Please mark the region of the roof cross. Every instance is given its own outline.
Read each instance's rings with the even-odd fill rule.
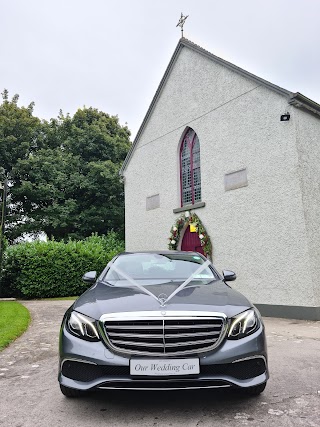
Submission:
[[[181,35],[182,39],[184,37],[183,34],[183,27],[185,22],[189,15],[185,16],[181,12],[181,16],[177,25],[175,26],[177,27],[181,27]]]

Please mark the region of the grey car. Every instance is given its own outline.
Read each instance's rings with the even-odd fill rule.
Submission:
[[[58,379],[62,393],[68,397],[75,397],[87,392],[100,389],[164,390],[215,388],[235,388],[249,395],[257,395],[264,390],[268,379],[267,352],[264,325],[258,310],[240,293],[229,286],[226,282],[235,280],[236,274],[227,270],[221,275],[205,257],[196,252],[159,251],[155,252],[123,253],[115,257],[97,279],[96,272],[85,273],[83,280],[92,285],[66,312],[62,322],[60,334],[60,358]]]

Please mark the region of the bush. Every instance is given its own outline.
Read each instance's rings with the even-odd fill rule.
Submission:
[[[66,243],[53,241],[43,242],[38,241],[21,243],[16,245],[9,246],[5,254],[3,267],[2,286],[4,296],[8,297],[31,298],[61,297],[79,295],[87,289],[88,285],[83,283],[81,279],[84,273],[91,270],[96,270],[99,275],[108,262],[118,253],[124,250],[124,244],[113,231],[105,236],[94,235],[82,241],[70,241]]]

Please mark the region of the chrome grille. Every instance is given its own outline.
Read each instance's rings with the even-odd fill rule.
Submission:
[[[175,312],[142,312],[140,313],[118,313],[102,316],[101,321],[107,345],[113,350],[117,352],[134,355],[163,356],[172,356],[193,354],[208,351],[217,347],[224,337],[226,329],[226,316],[221,313],[213,313]]]

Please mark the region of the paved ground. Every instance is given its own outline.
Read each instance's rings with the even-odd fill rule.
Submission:
[[[0,426],[12,427],[65,426],[71,427],[94,426],[180,426],[251,426],[305,426],[320,427],[320,322],[313,322],[277,319],[265,319],[267,330],[271,378],[264,393],[258,397],[247,399],[227,391],[141,392],[103,392],[79,399],[66,399],[60,392],[57,381],[58,350],[58,334],[61,318],[71,301],[33,301],[24,303],[31,312],[33,321],[28,331],[8,348],[0,353]]]

